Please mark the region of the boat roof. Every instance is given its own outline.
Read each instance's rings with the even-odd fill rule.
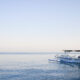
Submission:
[[[62,50],[65,52],[80,52],[80,50]]]
[[[80,52],[80,50],[75,50],[75,52]]]

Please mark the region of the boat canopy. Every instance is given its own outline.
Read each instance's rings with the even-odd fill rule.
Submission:
[[[62,50],[65,52],[80,52],[80,50]]]
[[[65,52],[72,52],[74,50],[62,50]]]
[[[80,50],[75,50],[75,52],[80,52]]]

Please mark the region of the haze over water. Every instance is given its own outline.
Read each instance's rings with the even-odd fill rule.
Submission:
[[[80,80],[80,65],[70,64],[66,64],[57,62],[53,62],[51,63],[47,60],[55,57],[53,56],[57,54],[56,51],[60,51],[66,49],[76,50],[80,49],[80,0],[0,0],[0,80]],[[56,53],[51,53],[51,52],[55,52]],[[30,53],[25,53],[28,52]]]

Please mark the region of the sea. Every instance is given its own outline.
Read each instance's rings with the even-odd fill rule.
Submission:
[[[76,64],[66,63],[62,63],[55,61],[48,61],[48,59],[53,59],[56,57],[53,57],[59,54],[63,54],[60,52],[61,53],[57,52],[0,52],[0,80],[80,80],[80,65]]]

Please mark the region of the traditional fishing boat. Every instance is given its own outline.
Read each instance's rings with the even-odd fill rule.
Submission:
[[[72,52],[80,52],[80,50],[64,50],[65,54],[60,56],[57,56],[57,58],[60,62],[64,62],[73,63],[80,63],[80,56],[79,54],[76,58],[75,56],[73,57],[69,56],[69,53]]]
[[[56,61],[68,63],[80,63],[80,53],[76,58],[75,56],[73,57],[69,55],[69,53],[74,52],[78,52],[79,54],[80,50],[64,50],[64,53],[66,54],[56,56]],[[55,61],[53,59],[49,59],[49,61]]]

